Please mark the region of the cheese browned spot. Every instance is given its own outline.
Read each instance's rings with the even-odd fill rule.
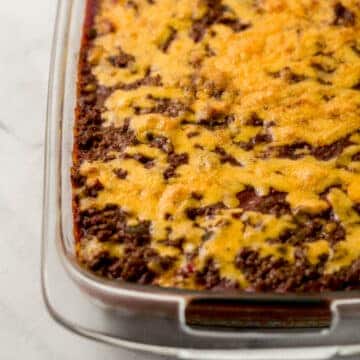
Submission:
[[[105,276],[161,286],[197,289],[248,289],[260,291],[309,291],[360,288],[360,44],[360,10],[357,0],[266,0],[262,1],[242,0],[161,0],[151,1],[99,0],[91,26],[86,29],[79,70],[79,93],[75,131],[74,163],[72,172],[78,259],[88,268]]]

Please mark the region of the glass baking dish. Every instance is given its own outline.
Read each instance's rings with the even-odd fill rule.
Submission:
[[[49,312],[56,321],[72,331],[92,339],[118,346],[188,359],[329,359],[336,355],[342,356],[360,353],[360,293],[356,291],[331,293],[292,295],[236,293],[202,292],[158,288],[102,279],[91,274],[78,265],[74,253],[73,224],[72,214],[70,173],[78,59],[87,0],[59,0],[50,74],[46,138],[42,264],[42,284],[44,299]]]

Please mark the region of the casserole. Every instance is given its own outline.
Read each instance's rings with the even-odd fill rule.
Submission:
[[[100,0],[89,1],[80,58],[72,172],[75,238],[78,261],[93,272],[110,278],[160,286],[202,290],[236,290],[286,292],[312,292],[330,290],[352,290],[360,288],[360,191],[359,187],[360,133],[359,52],[357,19],[360,15],[354,1],[345,6],[340,2],[299,2],[292,0],[268,0],[261,2],[222,0],[188,0],[126,1]]]
[[[105,280],[89,273],[79,266],[75,256],[71,202],[70,170],[76,87],[75,83],[81,34],[82,19],[85,12],[85,1],[59,2],[57,29],[54,45],[53,66],[51,72],[47,134],[46,173],[44,207],[43,242],[43,287],[45,299],[51,314],[64,325],[81,334],[105,342],[187,358],[238,357],[278,358],[277,348],[287,349],[290,358],[300,357],[297,349],[306,347],[310,358],[327,358],[336,353],[349,353],[358,351],[359,337],[354,329],[358,324],[360,315],[358,291],[346,292],[296,295],[252,294],[235,292],[221,293],[166,289]],[[77,287],[66,281],[60,282],[55,279],[63,276],[62,268],[58,261],[57,250],[62,261]],[[77,291],[78,287],[102,307],[95,305]]]

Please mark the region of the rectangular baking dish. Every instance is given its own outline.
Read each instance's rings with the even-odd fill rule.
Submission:
[[[184,358],[209,359],[280,359],[328,359],[335,355],[347,355],[360,353],[360,292],[346,292],[296,295],[203,292],[158,288],[102,279],[91,274],[78,265],[74,252],[73,224],[70,173],[72,156],[74,112],[76,97],[77,67],[87,0],[59,0],[50,73],[46,139],[44,197],[43,219],[42,282],[44,299],[49,312],[55,320],[74,332],[96,340],[124,347]]]

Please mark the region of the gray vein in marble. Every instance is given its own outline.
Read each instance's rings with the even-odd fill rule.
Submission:
[[[0,120],[0,130],[1,130],[6,133],[9,134],[11,134],[11,132],[9,128]]]
[[[40,142],[30,143],[19,136],[14,132],[7,126],[2,122],[0,120],[0,132],[17,140],[17,142],[22,144],[24,146],[34,149],[42,149],[43,147],[43,142]]]

